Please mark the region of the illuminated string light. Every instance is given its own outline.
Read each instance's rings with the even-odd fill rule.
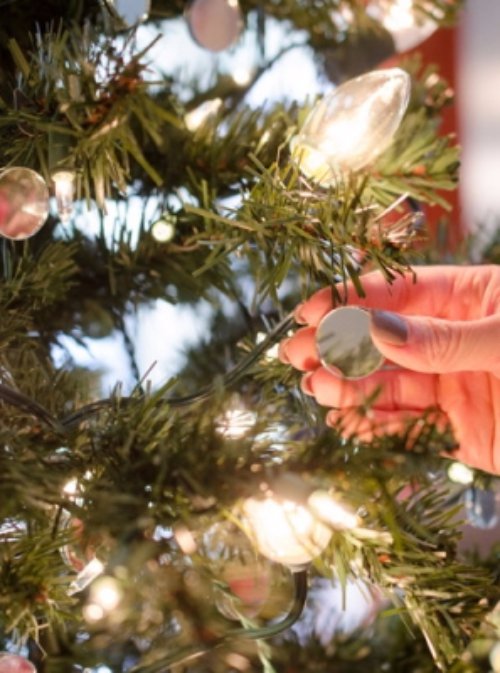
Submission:
[[[226,438],[235,439],[243,436],[252,429],[255,424],[257,419],[257,415],[255,412],[245,409],[229,409],[217,422],[217,427],[220,434]]]
[[[253,72],[251,68],[244,66],[237,66],[232,72],[232,77],[235,83],[239,86],[243,87],[248,85],[252,80],[253,76]]]
[[[319,522],[304,506],[289,500],[279,500],[269,497],[265,499],[250,498],[244,502],[243,509],[244,515],[249,525],[254,540],[260,552],[269,559],[290,566],[302,566],[308,563],[322,552],[326,547],[331,539],[332,529]]]
[[[171,218],[163,217],[152,225],[151,232],[154,239],[158,242],[164,243],[172,240],[175,234],[175,223]]]
[[[459,462],[454,462],[448,467],[448,471],[447,471],[449,479],[454,482],[459,484],[466,485],[473,483],[474,479],[474,474],[473,470],[464,464]]]
[[[104,569],[104,564],[98,559],[95,556],[78,574],[74,581],[73,580],[68,588],[67,594],[71,596],[81,591],[91,584],[97,577],[103,573]]]
[[[192,132],[196,131],[198,129],[217,114],[223,102],[221,98],[217,98],[205,102],[193,110],[185,114],[184,119],[187,128]]]
[[[62,222],[67,222],[70,218],[72,214],[74,206],[75,190],[75,173],[71,171],[59,171],[52,174],[52,178],[55,188],[55,194],[58,214]]]
[[[123,593],[118,581],[111,577],[107,576],[99,579],[91,586],[90,592],[89,601],[84,607],[83,611],[85,619],[90,622],[99,621],[114,611],[119,605],[123,597]]]
[[[321,521],[328,524],[337,530],[347,530],[357,528],[360,524],[359,517],[350,511],[337,501],[326,491],[320,490],[316,490],[308,497],[308,507],[317,518]]]
[[[273,360],[277,359],[279,350],[279,344],[277,343],[268,348],[265,352],[265,360]],[[263,342],[268,335],[263,332],[258,332],[256,338],[256,343],[257,345]]]
[[[377,0],[369,3],[366,8],[366,13],[383,25],[393,38],[395,48],[398,53],[411,49],[427,39],[437,28],[437,23],[417,11],[413,0]]]
[[[311,111],[298,135],[292,141],[292,155],[303,174],[324,186],[334,185],[344,174],[365,168],[388,147],[401,123],[409,101],[411,80],[406,72],[398,68],[374,71],[348,81],[320,100]]]

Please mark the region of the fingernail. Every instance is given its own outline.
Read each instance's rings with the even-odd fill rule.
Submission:
[[[330,427],[335,427],[338,423],[341,418],[338,411],[334,410],[333,410],[329,412],[328,413],[326,417],[326,424]]]
[[[308,323],[307,318],[306,320],[302,314],[303,304],[303,303],[297,306],[294,312],[294,318],[295,322],[299,324],[304,325]]]
[[[278,352],[278,357],[281,362],[285,364],[290,364],[290,361],[288,355],[286,351],[288,342],[291,340],[289,339],[284,339],[284,340],[280,342]]]
[[[300,386],[303,393],[311,396],[315,395],[312,387],[312,379],[314,372],[309,372],[302,377]]]
[[[400,315],[390,312],[379,310],[371,310],[371,320],[373,327],[373,334],[382,340],[394,345],[403,345],[407,342],[408,336],[408,327],[406,322]]]

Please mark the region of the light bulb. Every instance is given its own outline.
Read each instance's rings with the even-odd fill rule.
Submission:
[[[259,551],[270,560],[290,566],[301,566],[308,563],[322,552],[331,540],[332,530],[316,519],[310,511],[305,507],[289,500],[279,500],[269,497],[261,500],[253,498],[247,499],[243,506],[243,511]]]
[[[245,409],[229,409],[217,422],[217,427],[220,434],[228,438],[235,439],[243,436],[256,424],[257,416],[255,412]]]
[[[500,673],[500,641],[498,641],[491,650],[489,654],[489,658],[493,673]]]
[[[318,102],[308,116],[299,134],[292,140],[292,155],[303,174],[324,186],[334,185],[344,174],[365,168],[388,147],[401,123],[409,101],[411,82],[409,75],[398,67],[369,73],[347,81]]]
[[[175,223],[171,219],[167,219],[167,216],[164,216],[153,224],[151,229],[151,233],[154,239],[159,242],[168,242],[172,240],[175,234]]]
[[[473,470],[466,465],[462,463],[458,462],[453,462],[448,468],[448,476],[450,480],[456,483],[466,485],[473,483],[474,479],[474,474]]]
[[[79,482],[77,478],[72,478],[64,485],[63,490],[63,494],[70,496],[75,496],[80,490],[80,486]]]
[[[277,343],[265,350],[264,358],[269,361],[278,359],[279,348],[279,344]],[[258,332],[256,336],[256,343],[257,345],[261,343],[266,339],[268,335],[263,332]]]
[[[244,66],[237,66],[232,73],[232,77],[234,81],[237,85],[242,87],[246,86],[251,82],[253,75],[251,68]]]
[[[73,211],[75,192],[75,173],[71,171],[59,171],[52,174],[52,179],[55,186],[55,194],[58,214],[62,222],[68,221]]]
[[[106,576],[96,581],[92,586],[90,590],[89,601],[84,609],[84,615],[88,622],[93,622],[102,619],[108,615],[116,609],[120,603],[123,597],[123,593],[118,581],[112,577]]]
[[[194,132],[210,119],[214,117],[217,113],[222,104],[222,98],[215,98],[215,99],[202,103],[201,105],[189,112],[183,117],[187,128],[192,132]]]
[[[413,0],[374,0],[367,5],[366,13],[383,25],[392,36],[396,52],[400,53],[413,48],[428,38],[437,28],[437,23],[419,13],[415,9]]]
[[[310,510],[319,520],[337,530],[346,530],[353,529],[359,526],[360,522],[359,518],[334,499],[334,497],[324,490],[315,490],[308,498],[308,506]]]
[[[72,581],[68,588],[67,594],[70,596],[80,592],[95,580],[104,570],[104,564],[98,559],[95,556],[78,574],[74,581]]]

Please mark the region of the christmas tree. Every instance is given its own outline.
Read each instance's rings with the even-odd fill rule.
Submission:
[[[375,270],[389,287],[425,264],[441,262],[435,243],[426,247],[424,229],[427,205],[447,206],[446,194],[457,184],[458,150],[453,137],[439,134],[441,112],[451,101],[449,87],[434,68],[409,59],[396,68],[377,67],[400,44],[394,17],[404,13],[417,40],[457,20],[459,4],[450,0],[325,0],[321,2],[232,0],[102,0],[5,0],[0,31],[0,212],[1,256],[0,587],[0,672],[31,671],[248,671],[498,671],[499,667],[498,552],[480,556],[458,550],[463,510],[489,527],[495,476],[451,461],[457,439],[436,408],[423,409],[401,427],[364,433],[378,390],[358,404],[354,427],[342,409],[333,417],[299,386],[300,373],[277,357],[275,345],[295,332],[294,307],[325,286],[333,306],[346,303],[346,291],[363,298],[366,274]],[[175,374],[150,382],[153,372],[139,363],[131,327],[134,315],[148,321],[147,309],[166,302],[206,325],[204,338],[190,342]],[[323,94],[299,101],[285,97],[254,102],[256,87],[293,50],[304,50],[318,71]],[[348,345],[341,354],[327,324],[317,352],[338,374],[359,379],[379,367],[382,359],[358,324],[348,323]],[[128,355],[127,369],[111,390],[104,387],[94,364],[76,354],[111,334]],[[354,627],[333,628],[343,611],[330,606],[334,588],[350,611],[354,583],[360,586],[369,609]],[[189,75],[190,44],[204,50],[213,71]],[[180,325],[175,317],[153,337],[167,350]],[[235,60],[243,40],[252,62],[249,72],[236,74]],[[498,262],[498,246],[490,245],[488,260]]]

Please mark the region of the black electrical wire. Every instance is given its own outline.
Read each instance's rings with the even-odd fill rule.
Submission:
[[[270,638],[280,634],[287,630],[298,621],[303,611],[307,595],[308,574],[306,569],[293,573],[294,583],[294,599],[291,607],[285,618],[278,622],[264,627],[251,629],[245,628],[234,629],[209,643],[205,644],[188,645],[150,664],[133,668],[130,673],[160,673],[174,666],[180,666],[224,645],[239,639],[257,640]]]

